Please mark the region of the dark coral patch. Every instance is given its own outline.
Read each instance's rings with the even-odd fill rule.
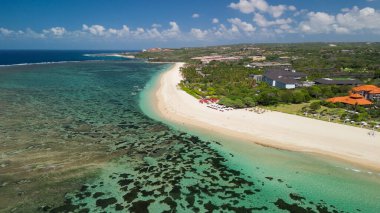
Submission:
[[[292,200],[299,201],[305,200],[305,198],[296,193],[290,193],[289,196]]]
[[[102,196],[106,193],[101,192],[97,192],[93,194],[93,198],[97,198]]]
[[[132,207],[128,210],[130,210],[130,212],[141,213],[149,213],[148,208],[150,204],[154,202],[154,200],[149,200],[147,201],[137,201],[132,203]]]
[[[296,204],[289,204],[284,201],[285,200],[279,199],[274,203],[279,209],[286,210],[288,210],[290,212],[309,213],[312,212],[311,209],[306,209]]]
[[[116,203],[117,203],[117,202],[116,198],[112,197],[111,198],[103,199],[99,199],[96,201],[96,205],[99,207],[104,208],[102,209],[109,207],[107,206],[112,205]]]

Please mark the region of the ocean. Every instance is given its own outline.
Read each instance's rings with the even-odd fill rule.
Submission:
[[[77,51],[69,50],[0,50],[0,66],[18,65],[39,64],[62,63],[67,62],[101,60],[126,60],[122,58],[112,57],[105,56],[106,54],[119,53],[124,51],[104,50],[75,50]],[[134,49],[127,52],[136,52]]]
[[[309,154],[293,152],[244,143],[204,132],[183,128],[159,119],[153,112],[149,97],[152,93],[158,75],[168,69],[172,64],[151,64],[142,61],[95,55],[101,53],[113,53],[102,51],[39,51],[32,53],[28,51],[1,51],[0,56],[0,70],[0,212],[180,212],[250,212],[254,211],[283,212],[380,212],[380,174],[348,164]]]

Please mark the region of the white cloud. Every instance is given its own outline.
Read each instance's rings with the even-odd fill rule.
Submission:
[[[158,41],[164,41],[179,40],[183,41],[204,40],[214,41],[220,39],[220,40],[225,39],[234,40],[240,38],[244,35],[249,35],[257,29],[252,24],[245,22],[237,18],[229,19],[231,25],[229,28],[222,24],[216,25],[209,29],[191,28],[191,30],[187,32],[182,32],[178,24],[173,21],[169,23],[170,27],[169,28],[160,30],[157,25],[152,25],[151,28],[144,28],[140,27],[132,29],[125,25],[120,28],[108,28],[104,26],[96,24],[94,25],[89,25],[83,24],[80,30],[69,31],[62,27],[55,27],[43,30],[39,33],[29,29],[22,31],[14,31],[0,27],[0,36],[11,35],[17,38],[26,38],[26,37],[39,39],[46,38],[68,38],[85,39],[92,38],[90,39],[102,38],[123,40],[128,39],[129,41],[154,39]]]
[[[114,28],[107,28],[101,25],[95,25],[89,26],[83,23],[82,30],[70,32],[65,32],[65,34],[73,36],[75,35],[79,37],[93,36],[102,37],[111,37],[121,39],[126,38],[138,40],[151,39],[159,39],[163,40],[174,39],[180,38],[181,34],[180,28],[176,22],[172,21],[173,22],[169,22],[170,28],[166,29],[158,30],[162,26],[158,24],[153,24],[150,28],[146,28],[138,27],[134,29],[130,29],[127,25],[123,25],[120,29]],[[44,32],[48,35],[47,31]]]
[[[189,36],[195,36],[199,39],[204,38],[208,31],[209,30],[195,30],[186,33],[182,33],[179,26],[176,22],[173,21],[168,23],[170,27],[161,30],[157,28],[162,26],[158,25],[153,25],[149,28],[138,27],[134,29],[129,28],[127,25],[124,25],[120,28],[108,28],[104,26],[96,24],[94,25],[89,25],[83,24],[81,29],[72,31],[68,31],[63,27],[54,27],[47,29],[45,29],[40,32],[33,31],[32,29],[27,29],[24,31],[15,31],[0,27],[0,37],[10,36],[21,39],[24,38],[33,38],[37,39],[52,38],[67,38],[86,39],[90,38],[94,39],[99,38],[115,39],[122,40],[127,39],[131,41],[136,40],[141,40],[156,39],[159,41],[168,41],[171,39],[185,39]]]
[[[208,31],[207,30],[203,30],[195,28],[192,28],[191,31],[191,35],[200,40],[201,40],[205,39],[208,34]]]
[[[296,11],[296,7],[291,5],[290,6],[284,5],[269,5],[266,0],[239,0],[239,2],[237,3],[231,3],[229,6],[230,8],[238,10],[243,13],[248,14],[255,12],[262,12],[271,14],[275,18],[279,17],[283,15],[285,11],[289,10],[290,11]]]
[[[231,27],[230,31],[232,31],[230,32],[237,34],[235,33],[240,33],[238,26],[237,26],[233,24]]]
[[[288,10],[292,11],[296,11],[297,9],[295,6],[291,5],[289,7],[288,5]]]
[[[38,39],[42,39],[46,38],[46,35],[44,33],[40,33],[36,32],[29,28],[27,28],[25,32],[22,32],[22,35],[26,37]]]
[[[144,36],[145,32],[145,29],[140,27],[139,26],[136,30],[131,32],[136,38],[140,38],[138,37],[142,36],[140,37]]]
[[[163,25],[154,23],[153,25],[152,23],[152,28],[161,28],[162,26]]]
[[[130,33],[130,29],[127,25],[123,25],[121,29],[117,29],[109,28],[108,30],[108,34],[111,35],[115,35],[119,37],[123,37],[129,35]]]
[[[105,34],[106,30],[104,26],[100,25],[96,25],[88,26],[85,24],[82,25],[82,30],[85,31],[86,31],[92,34],[97,36],[101,36]]]
[[[307,20],[300,23],[299,27],[302,32],[307,33],[342,33],[346,34],[348,33],[352,34],[362,32],[373,33],[380,34],[380,12],[375,10],[376,9],[368,7],[361,9],[357,8],[359,7],[355,7],[351,9],[343,9],[342,12],[336,15],[332,15],[322,12],[309,12],[307,15]]]
[[[0,27],[0,34],[6,36],[8,36],[12,34],[13,33],[15,33],[13,31],[5,28]]]
[[[233,25],[231,25],[231,28],[227,28],[225,25],[221,24],[217,28],[213,28],[209,34],[213,35],[208,37],[215,39],[216,38],[220,39],[224,39],[233,40],[239,38],[241,35],[239,30],[237,26]]]
[[[294,21],[290,18],[282,18],[271,20],[267,20],[262,14],[256,13],[253,19],[254,22],[260,27],[262,32],[264,28],[265,30],[263,31],[267,32],[271,30],[278,34],[289,33],[295,33],[296,31],[290,24],[294,23],[292,22]]]
[[[67,30],[63,27],[53,27],[55,28],[51,28],[50,31],[56,36],[62,36],[66,31]]]
[[[267,27],[275,25],[285,25],[289,24],[293,22],[293,20],[289,18],[283,19],[276,19],[272,21],[268,21],[264,16],[258,13],[256,13],[253,19],[253,20],[258,26],[263,27]]]
[[[308,10],[306,9],[302,9],[298,11],[296,11],[293,15],[294,17],[306,14],[308,13]]]
[[[218,24],[219,23],[219,19],[215,18],[213,18],[212,21],[213,24]]]
[[[76,40],[95,39],[123,41],[158,41],[163,42],[180,41],[191,42],[197,40],[203,40],[209,42],[217,40],[221,41],[232,40],[230,41],[256,40],[260,38],[264,40],[273,39],[293,33],[314,34],[352,34],[371,35],[380,34],[380,11],[370,7],[366,7],[361,9],[357,7],[343,9],[339,12],[332,14],[324,12],[311,12],[304,10],[298,10],[293,6],[270,5],[264,0],[240,0],[240,3],[233,3],[229,6],[253,15],[252,21],[244,21],[239,18],[233,18],[227,19],[227,24],[221,24],[217,17],[210,20],[213,24],[210,28],[196,28],[190,26],[190,30],[182,32],[180,27],[175,21],[171,21],[167,27],[156,24],[146,27],[129,28],[126,24],[115,28],[109,28],[98,24],[92,25],[83,24],[81,29],[70,31],[62,27],[52,27],[38,32],[31,29],[23,30],[0,28],[0,36],[4,38],[14,38],[18,39],[27,38],[42,39],[69,38],[75,38]],[[280,15],[284,11],[296,11],[295,13],[284,16]],[[297,13],[300,13],[297,18],[292,17]]]
[[[341,13],[336,16],[336,20],[338,24],[342,27],[344,27],[355,31],[362,30],[380,30],[380,11],[377,11],[373,8],[368,7],[361,9],[357,8],[359,7],[354,7],[354,8],[350,10],[345,13]]]
[[[256,29],[253,25],[246,22],[242,21],[238,18],[230,18],[232,19],[228,19],[228,23],[229,22],[234,26],[232,26],[234,29],[235,32],[238,28],[239,29],[246,33],[250,33],[255,31]]]
[[[190,32],[186,37],[187,40],[195,40],[193,39],[202,40],[212,41],[221,40],[235,40],[241,38],[242,38],[243,35],[240,31],[238,26],[236,24],[241,23],[237,20],[235,25],[231,23],[231,27],[229,28],[222,24],[220,24],[209,29],[206,29],[192,28]],[[250,33],[245,33],[243,34],[248,35]]]
[[[194,13],[192,16],[192,18],[199,18],[201,16],[197,13]]]
[[[269,6],[265,0],[241,0],[237,3],[231,3],[229,6],[229,7],[239,10],[240,12],[248,14],[257,11],[255,10],[265,11],[267,10]]]
[[[160,39],[165,40],[175,38],[179,38],[181,34],[180,28],[176,22],[173,21],[169,23],[170,28],[162,30],[157,29],[162,25],[154,24],[149,28],[145,29],[141,27],[137,27],[136,29],[130,29],[127,25],[123,25],[120,29],[111,28],[107,28],[101,25],[95,25],[89,26],[84,24],[82,27],[82,31],[77,32],[77,34],[81,34],[81,36],[91,35],[101,37],[113,37],[121,39],[122,38],[127,38],[139,40],[148,39]]]
[[[162,35],[160,31],[156,28],[152,28],[152,29],[147,30],[147,35],[148,37],[153,39],[154,38],[162,38]]]
[[[276,5],[278,6],[273,6],[269,7],[268,11],[272,16],[277,18],[278,17],[282,16],[282,15],[288,8],[287,6],[283,5]]]
[[[43,30],[43,32],[45,35],[49,35],[49,34],[56,37],[61,37],[66,33],[67,33],[66,29],[63,27],[54,27],[52,28]]]
[[[171,38],[175,38],[180,36],[181,32],[181,31],[177,23],[173,21],[172,21],[168,23],[172,27],[168,29],[163,31],[162,34],[165,36],[163,37]]]
[[[335,17],[326,13],[322,12],[311,12],[309,13],[308,14],[308,20],[304,22],[303,21],[300,25],[301,32],[302,31],[306,33],[328,33],[332,31],[333,30],[333,26],[336,22]]]

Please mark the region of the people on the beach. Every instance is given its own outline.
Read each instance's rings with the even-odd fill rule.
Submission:
[[[369,135],[367,136],[371,136],[375,137],[375,131],[373,130],[371,132],[370,130],[367,134]]]
[[[257,107],[253,107],[255,108],[252,108],[248,111],[254,112],[258,114],[262,114],[266,112],[267,110]]]

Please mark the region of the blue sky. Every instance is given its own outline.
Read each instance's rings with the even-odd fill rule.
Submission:
[[[0,10],[0,49],[138,49],[158,46],[167,47],[199,46],[236,43],[285,42],[336,41],[380,41],[380,0],[236,0],[166,0],[162,1],[134,0],[25,0],[2,0]]]

